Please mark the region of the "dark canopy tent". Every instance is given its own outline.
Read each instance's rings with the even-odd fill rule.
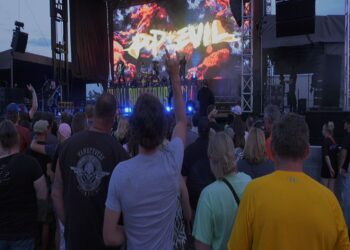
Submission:
[[[274,48],[283,47],[298,46],[319,43],[335,44],[344,43],[345,31],[345,17],[338,15],[331,16],[315,16],[315,32],[314,34],[294,36],[282,37],[276,38],[276,20],[275,16],[267,16],[264,18],[262,30],[262,42],[263,48]]]
[[[11,82],[13,82],[13,87],[19,87],[24,88],[27,83],[32,83],[34,87],[39,88],[46,79],[50,79],[52,75],[52,59],[50,58],[30,53],[21,53],[15,52],[11,50],[7,50],[0,53],[0,80],[7,82],[7,87],[11,87]]]
[[[31,97],[30,93],[26,89],[26,84],[31,83],[35,88],[40,97],[41,87],[46,79],[51,78],[52,72],[52,60],[50,58],[29,53],[19,53],[11,50],[0,52],[0,117],[4,108],[8,103],[13,102],[22,103],[25,101],[25,97],[29,98]]]
[[[301,73],[314,72],[309,69],[315,66],[315,61],[319,60],[317,57],[329,55],[335,55],[344,56],[345,21],[344,16],[316,16],[315,25],[315,34],[284,37],[276,38],[276,29],[275,16],[266,16],[264,19],[264,23],[262,29],[262,46],[265,52],[269,54],[276,63],[278,73],[283,73],[289,70],[283,66],[290,67],[290,65],[294,65],[299,72]]]
[[[345,26],[345,20],[344,16],[316,16],[315,25],[315,34],[283,37],[276,38],[276,21],[275,16],[265,16],[262,28],[262,43],[264,58],[269,55],[275,66],[275,74],[289,74],[294,71],[300,74],[305,73],[313,73],[313,84],[319,83],[318,88],[323,88],[322,107],[331,107],[338,108],[342,106],[342,101],[344,85],[343,73],[344,71],[344,48]],[[266,64],[262,72],[266,73]]]
[[[41,90],[45,81],[48,79],[52,79],[52,58],[33,54],[28,52],[22,53],[15,52],[11,50],[0,52],[0,87],[11,88],[11,76],[13,79],[13,86],[16,90],[10,93],[18,93],[18,96],[5,96],[9,101],[23,102],[23,97],[30,97],[30,93],[26,89],[26,84],[31,83],[34,87],[39,97],[39,103],[41,99]],[[85,87],[83,87],[82,80],[72,77],[70,71],[69,74],[73,83],[70,90],[72,95],[75,106],[79,106],[85,99]],[[0,107],[0,110],[4,107]]]

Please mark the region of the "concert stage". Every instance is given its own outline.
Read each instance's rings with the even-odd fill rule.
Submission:
[[[136,102],[138,97],[142,94],[147,93],[154,94],[152,95],[157,96],[163,105],[171,107],[169,98],[170,90],[170,86],[151,86],[147,87],[127,86],[117,86],[114,88],[109,88],[107,91],[112,94],[116,97],[121,108],[133,108]],[[197,93],[197,86],[193,84],[187,85],[182,85],[182,91],[185,102],[190,101],[195,101]]]

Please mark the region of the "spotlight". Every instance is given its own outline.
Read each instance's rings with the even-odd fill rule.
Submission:
[[[124,110],[125,115],[126,114],[130,114],[132,111],[133,110],[129,107],[125,107]]]
[[[194,102],[190,100],[191,101],[187,101],[186,106],[187,113],[191,114],[195,112],[195,107],[194,109],[195,105]]]
[[[166,108],[166,112],[170,113],[172,111],[172,107],[168,106],[166,106],[165,110]]]

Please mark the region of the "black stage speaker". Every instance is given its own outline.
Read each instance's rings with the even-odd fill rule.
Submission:
[[[342,80],[343,71],[342,62],[342,57],[339,55],[324,55],[324,63],[325,61],[323,72],[323,90],[322,107],[334,107],[338,108],[339,106],[340,92],[340,88]]]
[[[13,36],[11,44],[11,48],[12,47],[14,51],[24,53],[26,49],[28,38],[28,34],[20,31],[18,30],[14,30],[13,32]]]
[[[276,0],[276,31],[277,37],[291,36],[315,33],[315,0]]]

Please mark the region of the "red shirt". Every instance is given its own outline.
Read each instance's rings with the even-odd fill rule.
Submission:
[[[265,148],[266,156],[268,160],[274,160],[272,159],[272,155],[271,146],[272,136],[270,135],[265,141]]]
[[[27,150],[30,145],[32,137],[31,134],[30,130],[29,130],[26,128],[19,125],[15,125],[16,127],[16,129],[19,135],[20,151],[22,153],[23,153]]]

